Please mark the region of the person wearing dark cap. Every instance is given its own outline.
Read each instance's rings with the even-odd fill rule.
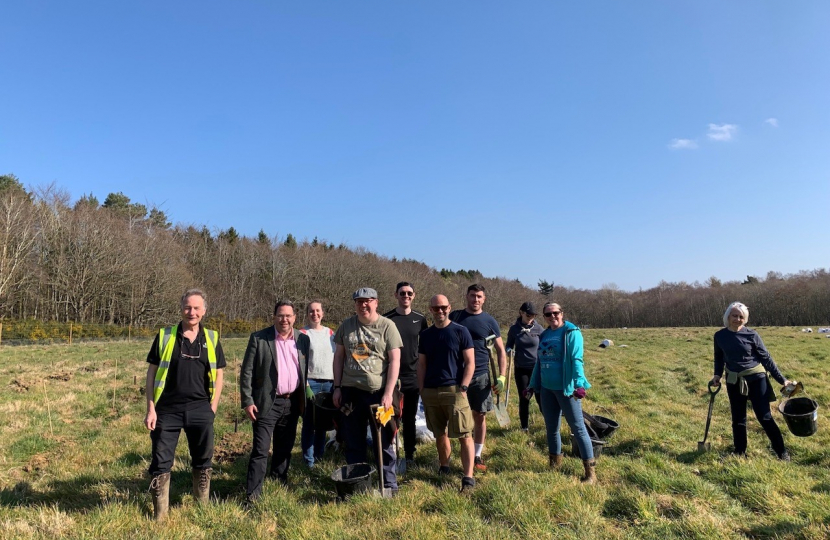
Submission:
[[[519,414],[521,429],[526,432],[528,431],[529,406],[530,400],[525,395],[533,369],[536,363],[540,336],[545,329],[535,320],[537,313],[532,302],[525,302],[521,305],[519,316],[515,323],[509,328],[506,345],[508,353],[512,350],[514,354],[514,371],[517,390],[519,397]],[[539,402],[539,395],[536,394],[537,405]]]
[[[343,412],[341,426],[345,444],[346,464],[365,463],[367,450],[365,435],[370,418],[372,405],[380,405],[387,409],[393,406],[393,392],[398,377],[400,362],[400,349],[403,344],[399,331],[393,322],[377,313],[378,297],[375,289],[364,287],[354,292],[355,315],[344,320],[335,333],[334,378],[333,403]],[[392,495],[397,494],[396,455],[394,445],[394,431],[390,422],[381,431],[384,488]],[[371,430],[375,449],[377,445],[375,430]]]

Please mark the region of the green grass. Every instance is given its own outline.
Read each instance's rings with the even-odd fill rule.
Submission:
[[[529,437],[515,429],[502,431],[491,418],[485,456],[490,467],[470,496],[459,495],[458,460],[451,478],[438,477],[435,446],[419,446],[415,466],[401,480],[401,496],[390,501],[361,496],[337,504],[329,473],[342,464],[342,455],[328,455],[313,472],[303,468],[296,448],[288,489],[267,482],[262,499],[249,511],[241,507],[251,428],[237,408],[236,378],[246,339],[223,340],[229,363],[224,396],[216,422],[216,447],[231,456],[216,465],[212,488],[216,500],[203,508],[192,503],[186,441],[181,439],[173,472],[170,520],[164,524],[153,523],[146,472],[151,442],[143,426],[145,357],[150,342],[83,343],[74,345],[1,347],[0,388],[0,538],[283,538],[316,540],[361,538],[565,539],[776,538],[824,539],[830,536],[830,438],[821,407],[819,433],[806,439],[790,436],[780,415],[774,412],[794,460],[781,464],[768,449],[768,441],[751,414],[748,457],[732,458],[728,405],[725,392],[717,396],[711,433],[712,453],[697,454],[697,441],[702,439],[708,400],[706,383],[711,377],[711,339],[715,329],[586,330],[586,371],[593,385],[585,402],[586,411],[614,418],[622,425],[598,458],[598,485],[586,487],[577,482],[582,463],[568,455],[560,472],[549,471],[542,417],[533,405]],[[809,395],[822,404],[828,403],[830,388],[826,366],[830,358],[830,340],[792,328],[760,328],[760,333],[787,377],[803,380]],[[607,350],[595,347],[604,337],[618,345]],[[511,396],[511,415],[517,424],[516,399]]]

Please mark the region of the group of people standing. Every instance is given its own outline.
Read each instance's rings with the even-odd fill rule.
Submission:
[[[482,455],[486,438],[486,414],[493,409],[493,393],[503,393],[506,383],[507,355],[498,322],[483,310],[487,291],[477,283],[467,288],[465,308],[454,311],[446,295],[434,295],[429,303],[433,324],[429,327],[426,316],[411,309],[416,294],[410,282],[400,282],[395,289],[396,308],[381,316],[378,312],[378,293],[368,286],[354,291],[355,314],[343,321],[335,332],[323,325],[323,304],[316,300],[306,305],[306,327],[295,329],[297,310],[291,301],[279,300],[274,307],[273,325],[251,334],[243,359],[239,380],[241,405],[252,424],[253,440],[246,478],[247,501],[258,499],[266,476],[286,485],[299,417],[303,417],[301,446],[304,463],[311,468],[323,455],[326,433],[313,427],[312,400],[319,392],[330,392],[334,406],[339,409],[338,428],[347,464],[365,463],[367,454],[366,434],[373,406],[395,408],[403,423],[404,460],[412,467],[416,448],[416,414],[421,400],[428,428],[436,435],[440,474],[450,474],[451,438],[461,441],[462,493],[475,487],[474,470],[487,471]],[[194,498],[202,502],[209,498],[213,444],[213,424],[223,386],[225,358],[217,333],[201,326],[208,305],[204,291],[190,288],[181,298],[182,320],[177,326],[160,329],[148,355],[147,392],[146,427],[151,431],[152,455],[150,470],[155,518],[162,521],[168,513],[170,474],[180,430],[185,430],[192,459]],[[569,423],[579,409],[578,397],[573,401],[575,389],[589,387],[582,373],[582,342],[578,330],[568,322],[567,333],[553,330],[565,327],[556,303],[544,306],[552,328],[541,333],[532,302],[522,305],[521,329],[511,329],[509,344],[517,353],[516,381],[523,393],[521,409],[522,428],[527,430],[528,398],[534,390],[547,420],[552,465],[561,463],[558,412],[564,410]],[[393,496],[398,492],[394,425],[372,432],[374,446],[382,451],[384,491]],[[585,449],[586,481],[594,481],[590,440]],[[489,340],[493,342],[498,370],[491,378]]]
[[[563,461],[560,425],[563,414],[578,445],[585,471],[582,482],[596,482],[593,448],[582,416],[581,401],[591,386],[583,371],[583,334],[565,318],[561,305],[549,301],[542,309],[546,330],[535,320],[538,315],[532,302],[522,304],[519,317],[509,330],[506,348],[497,321],[483,310],[487,291],[478,283],[467,287],[464,309],[453,311],[448,297],[438,294],[428,301],[433,323],[430,327],[425,316],[411,309],[416,292],[409,282],[400,282],[394,291],[398,306],[384,315],[378,314],[378,291],[364,286],[353,293],[355,312],[334,331],[321,324],[325,314],[321,301],[306,304],[306,327],[295,329],[297,313],[292,301],[277,301],[272,325],[250,335],[239,378],[241,405],[253,426],[253,442],[246,477],[246,497],[251,503],[260,496],[268,467],[268,453],[273,451],[268,477],[286,485],[299,417],[304,417],[300,443],[305,464],[311,468],[323,455],[326,433],[314,428],[311,401],[319,392],[330,392],[334,406],[339,409],[338,428],[347,464],[366,463],[367,447],[366,435],[373,407],[394,408],[403,421],[404,460],[412,466],[416,447],[415,417],[421,400],[427,425],[436,437],[440,474],[450,474],[451,439],[459,439],[462,470],[461,492],[475,487],[474,470],[487,470],[482,454],[486,437],[486,413],[493,409],[493,394],[505,391],[508,351],[514,355],[521,428],[527,432],[530,400],[535,396],[545,420],[550,466],[558,469]],[[190,288],[181,298],[182,321],[176,326],[160,329],[148,354],[146,427],[151,431],[152,455],[150,470],[155,519],[163,520],[168,513],[170,473],[180,431],[185,430],[191,456],[194,499],[203,503],[209,498],[214,436],[213,423],[222,391],[226,362],[218,334],[200,324],[208,308],[205,292]],[[760,372],[770,371],[775,379],[786,382],[755,333],[743,326],[749,313],[742,304],[732,304],[723,318],[727,327],[715,336],[715,377],[711,383],[718,384],[725,364],[733,419],[736,454],[746,450],[745,407],[749,398],[779,457],[789,459],[780,433],[761,400],[769,390]],[[393,496],[398,492],[394,424],[390,423],[380,430],[371,430],[374,446],[381,449],[384,491]],[[489,341],[493,342],[498,369],[491,378]]]

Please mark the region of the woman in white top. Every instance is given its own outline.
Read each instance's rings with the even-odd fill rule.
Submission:
[[[307,335],[310,340],[310,349],[307,361],[308,368],[306,393],[307,399],[312,400],[314,395],[320,392],[332,392],[333,381],[334,333],[330,328],[322,325],[324,313],[321,301],[311,301],[306,308],[307,325],[299,331]],[[301,440],[301,447],[304,460],[309,468],[313,467],[316,460],[321,459],[325,446],[325,441],[326,434],[324,430],[315,430],[314,421],[314,403],[308,402],[302,423]]]

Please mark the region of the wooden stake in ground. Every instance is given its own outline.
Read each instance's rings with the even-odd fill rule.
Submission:
[[[69,343],[67,344],[71,345],[72,343],[73,324],[70,321],[69,332]]]
[[[117,372],[118,358],[116,358],[115,361],[114,383],[113,390],[113,408],[117,413],[116,404],[116,400],[117,378]]]
[[[50,431],[51,436],[54,437],[53,426],[51,415],[51,410],[47,392],[46,387],[46,382],[44,379],[43,384],[44,395],[47,407],[47,411],[48,415]]]
[[[0,345],[2,345],[2,334],[3,326],[2,322],[0,322]]]
[[[234,422],[234,433],[238,433],[239,413],[239,407],[237,405],[236,401],[241,399],[240,397],[236,397],[234,404],[235,415]],[[236,364],[238,359],[234,356],[234,367],[231,371],[233,372],[235,380],[239,377],[236,372]],[[238,384],[234,384],[235,389],[234,394],[238,396],[239,390]]]

